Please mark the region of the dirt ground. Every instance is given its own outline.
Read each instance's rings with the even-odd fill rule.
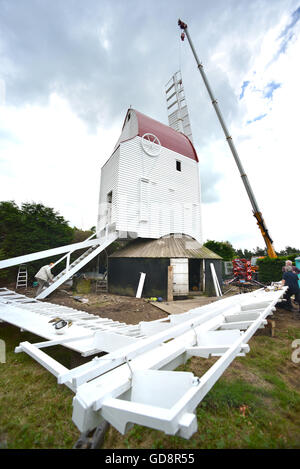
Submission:
[[[128,324],[137,324],[141,321],[151,321],[169,316],[166,313],[153,306],[145,299],[140,299],[129,297],[114,295],[107,293],[97,294],[93,293],[83,294],[73,294],[71,290],[60,288],[55,291],[51,294],[43,301],[61,305],[88,312],[99,316]],[[29,288],[25,289],[19,289],[16,291],[29,297],[35,297],[36,293],[36,288]],[[74,295],[84,299],[88,299],[88,303],[82,303],[74,299]],[[5,287],[15,291],[15,283]]]
[[[137,324],[141,321],[151,321],[163,318],[168,317],[167,313],[153,305],[146,299],[142,298],[140,299],[132,297],[120,296],[107,293],[97,294],[93,293],[83,294],[73,294],[72,290],[61,287],[48,296],[44,301],[69,307],[94,314],[99,316],[128,324]],[[269,318],[275,320],[275,330],[283,330],[292,327],[300,328],[300,313],[287,311],[280,307],[278,302],[275,314]],[[29,287],[25,290],[19,288],[18,293],[23,294],[29,297],[35,297],[36,293],[36,288]],[[73,298],[76,296],[88,300],[88,303],[82,303]],[[229,295],[239,294],[238,288],[233,288]],[[268,327],[266,327],[266,332],[263,330],[257,330],[257,335],[268,333]],[[15,292],[15,284],[5,286]],[[296,307],[295,303],[292,304]]]

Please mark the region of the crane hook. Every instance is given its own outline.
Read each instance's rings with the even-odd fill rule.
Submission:
[[[187,27],[187,26],[184,22],[179,19],[178,22],[179,27],[183,30],[185,30]],[[181,40],[184,41],[185,35],[184,31],[183,31],[181,35]]]
[[[179,19],[178,21],[178,25],[182,30],[183,28],[183,30],[187,28],[187,24],[186,24],[182,21]]]

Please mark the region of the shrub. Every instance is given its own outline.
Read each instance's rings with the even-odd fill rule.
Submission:
[[[296,257],[300,257],[300,253],[298,254],[294,254],[287,256],[281,256],[274,259],[266,257],[257,261],[259,269],[259,281],[263,283],[270,283],[273,281],[280,281],[282,278],[282,268],[285,264],[285,261],[288,260],[294,261]]]

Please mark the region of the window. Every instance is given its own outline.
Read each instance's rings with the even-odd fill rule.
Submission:
[[[177,160],[176,161],[176,169],[177,171],[181,171],[181,161]]]
[[[112,191],[110,191],[107,195],[107,203],[110,204],[112,203]]]
[[[140,207],[139,220],[140,222],[144,222],[148,221],[149,215],[149,179],[145,178],[141,178],[140,181]]]
[[[113,193],[112,191],[107,194],[107,224],[110,224],[112,219],[112,201]]]

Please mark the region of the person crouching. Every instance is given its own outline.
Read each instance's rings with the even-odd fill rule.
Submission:
[[[293,271],[293,269],[291,265],[287,265],[286,270],[283,274],[282,283],[283,286],[288,286],[288,289],[284,296],[284,299],[286,299],[286,303],[283,307],[288,310],[290,311],[294,311],[292,306],[291,297],[293,295],[295,295],[295,301],[298,305],[298,311],[299,313],[300,294],[300,290],[298,282],[298,276]]]
[[[46,265],[40,268],[40,269],[35,276],[36,279],[38,283],[38,289],[37,287],[36,297],[40,294],[44,287],[48,287],[52,281],[54,276],[52,275],[51,270],[51,269],[54,265],[54,263],[50,263],[49,265]]]

